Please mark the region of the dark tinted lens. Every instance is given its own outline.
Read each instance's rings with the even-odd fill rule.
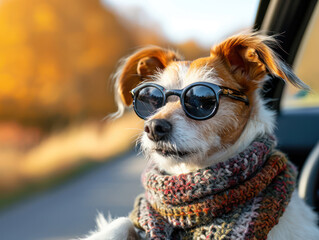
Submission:
[[[135,104],[135,109],[141,117],[146,118],[153,114],[158,109],[163,106],[163,103],[164,97],[162,93],[158,88],[149,86],[144,88],[139,91],[137,97],[136,95]]]
[[[190,115],[200,118],[204,118],[211,114],[215,108],[216,104],[216,97],[215,93],[211,88],[204,86],[199,85],[191,88],[187,91],[184,97],[184,101],[185,109]]]

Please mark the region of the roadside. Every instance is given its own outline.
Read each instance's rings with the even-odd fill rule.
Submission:
[[[87,172],[81,176],[73,179],[48,191],[34,195],[26,200],[19,203],[0,212],[0,225],[1,239],[10,240],[64,240],[76,237],[82,236],[95,228],[95,223],[94,221],[98,211],[104,213],[106,217],[110,213],[114,217],[127,216],[132,209],[135,197],[143,191],[140,181],[140,175],[146,163],[142,157],[136,157],[137,152],[132,150],[105,163],[101,163],[91,171]]]
[[[87,123],[80,126],[68,128],[62,132],[55,133],[43,139],[36,145],[27,150],[19,148],[10,151],[11,155],[6,151],[0,151],[0,190],[2,194],[0,196],[0,209],[34,192],[41,191],[58,184],[79,174],[88,170],[102,162],[107,161],[131,148],[135,143],[135,141],[142,128],[142,123],[131,111],[119,119],[112,121],[94,123],[94,122]]]

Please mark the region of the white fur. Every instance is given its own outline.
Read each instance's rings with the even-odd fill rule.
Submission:
[[[218,77],[214,69],[207,66],[202,67],[197,69],[189,69],[190,63],[188,62],[177,62],[171,65],[170,65],[163,71],[158,72],[153,78],[154,82],[163,86],[169,89],[180,89],[186,87],[186,86],[195,82],[210,82],[216,84],[220,84],[223,80]]]
[[[138,239],[134,229],[133,223],[131,222],[129,218],[125,217],[118,218],[114,220],[110,219],[109,217],[109,222],[107,221],[103,215],[103,214],[99,213],[96,219],[96,222],[97,226],[96,230],[91,232],[90,235],[83,238],[79,238],[78,240],[115,240]]]
[[[145,133],[141,136],[140,140],[144,154],[149,160],[154,161],[167,172],[173,174],[185,173],[226,160],[247,148],[253,139],[259,135],[272,134],[274,129],[274,113],[266,108],[265,104],[257,91],[252,102],[253,106],[252,111],[255,112],[249,119],[244,130],[238,140],[232,146],[221,146],[220,135],[223,131],[223,126],[232,124],[237,127],[237,119],[241,117],[234,114],[235,104],[225,98],[220,106],[218,113],[211,119],[201,122],[193,122],[188,120],[180,106],[168,117],[170,122],[174,126],[169,143],[162,143],[167,148],[180,151],[187,150],[195,153],[186,157],[180,158],[165,157],[159,154],[155,150],[157,144],[150,140]],[[285,239],[294,240],[312,240],[319,239],[319,231],[316,225],[316,216],[312,211],[298,196],[294,191],[291,201],[279,222],[269,233],[268,239],[273,240],[281,240]],[[209,82],[221,85],[223,80],[218,77],[212,68],[203,67],[195,70],[189,70],[189,63],[183,63],[175,63],[169,66],[163,71],[159,71],[153,78],[154,81],[169,89],[180,89],[194,82],[203,81]],[[120,240],[127,239],[130,233],[131,239],[142,239],[132,234],[133,225],[128,218],[120,218],[108,223],[101,214],[97,220],[98,229],[85,239],[90,240]],[[176,97],[172,97],[165,106],[156,113],[153,117],[166,111],[176,104],[180,105],[179,101]],[[209,156],[207,155],[208,149],[220,146],[220,150]],[[204,138],[201,133],[209,131],[209,136]]]
[[[167,148],[174,149],[193,151],[199,154],[204,152],[209,147],[208,143],[203,140],[196,130],[196,126],[188,122],[181,116],[183,114],[182,110],[180,114],[174,114],[170,119],[170,120],[174,126],[172,137],[170,143],[163,143]],[[180,172],[189,171],[188,167],[190,159],[187,159],[183,161],[179,159],[168,157],[164,157],[156,152],[154,151],[156,144],[148,138],[144,133],[141,139],[143,153],[151,160],[156,162],[163,169],[169,172]],[[169,104],[163,108],[164,111],[166,107],[169,108]],[[193,144],[195,140],[197,144]]]
[[[305,203],[298,195],[296,190],[292,196],[291,200],[286,209],[283,215],[279,220],[279,223],[269,232],[268,237],[269,240],[289,239],[290,240],[315,240],[319,239],[319,230],[316,224],[317,220],[317,216]]]

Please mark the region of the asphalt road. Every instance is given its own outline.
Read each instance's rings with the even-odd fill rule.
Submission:
[[[140,175],[146,163],[142,157],[138,157],[136,152],[132,151],[87,173],[80,177],[59,186],[49,191],[37,195],[12,206],[9,208],[0,212],[0,240],[63,240],[83,235],[87,233],[95,227],[95,217],[98,211],[102,212],[107,216],[109,212],[113,217],[127,216],[132,208],[136,195],[143,191],[140,181]]]

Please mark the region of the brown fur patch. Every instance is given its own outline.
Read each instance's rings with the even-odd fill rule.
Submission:
[[[208,139],[212,131],[217,131],[220,137],[221,145],[225,146],[234,144],[239,138],[247,123],[251,113],[251,105],[249,106],[245,105],[245,103],[229,98],[225,96],[221,96],[220,101],[220,105],[224,104],[226,100],[227,101],[231,102],[237,106],[233,109],[233,113],[237,118],[232,120],[238,122],[235,124],[230,124],[224,125],[222,129],[203,129],[202,133],[203,139]],[[238,90],[249,94],[248,98],[251,103],[253,100],[253,89],[250,87],[251,91],[247,91],[249,88],[244,84],[236,79],[232,73],[224,60],[222,56],[214,55],[210,57],[202,58],[193,61],[190,65],[190,70],[205,67],[213,67],[218,77],[223,80],[222,86],[227,87]],[[219,148],[214,148],[213,146],[207,154],[210,155],[220,150]],[[219,113],[218,113],[212,118],[220,118]],[[255,58],[254,54],[248,57]],[[223,118],[227,118],[227,116],[223,116]],[[229,121],[225,121],[225,123]]]
[[[157,68],[165,68],[170,62],[175,61],[180,59],[180,56],[175,52],[157,47],[148,47],[140,50],[126,59],[123,67],[117,80],[118,88],[118,92],[121,97],[121,99],[126,106],[132,105],[132,99],[130,93],[131,90],[137,86],[140,82],[144,81],[147,76],[154,74]],[[141,59],[146,60],[142,63],[145,65],[141,66]]]
[[[253,91],[260,87],[260,82],[268,72],[272,74],[280,77],[285,80],[289,80],[285,73],[283,72],[278,63],[278,59],[270,48],[265,42],[269,42],[274,41],[270,38],[268,38],[254,34],[242,34],[227,39],[220,44],[211,48],[211,56],[221,58],[228,70],[232,74],[245,90]]]

